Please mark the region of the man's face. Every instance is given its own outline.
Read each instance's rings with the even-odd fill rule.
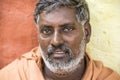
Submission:
[[[40,14],[39,27],[39,35],[38,33],[39,38],[40,48],[40,52],[44,61],[46,65],[51,71],[58,72],[68,72],[72,70],[78,66],[83,58],[84,54],[85,42],[85,37],[83,25],[82,27],[78,22],[76,18],[75,10],[70,8],[62,7],[63,8],[59,8],[49,13],[44,13]]]

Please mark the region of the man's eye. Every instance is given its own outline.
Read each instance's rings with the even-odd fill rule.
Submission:
[[[69,32],[73,30],[73,28],[71,27],[66,27],[62,30],[65,32]]]
[[[41,31],[43,34],[48,35],[52,33],[52,30],[50,29],[45,29]]]

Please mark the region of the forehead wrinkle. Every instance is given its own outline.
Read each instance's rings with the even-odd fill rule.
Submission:
[[[68,24],[68,22],[72,22],[77,21],[75,11],[74,13],[74,9],[64,8],[60,8],[56,10],[49,13],[45,13],[45,12],[40,14],[41,21],[42,20],[43,20],[49,23],[49,22],[52,23],[57,22],[57,21],[62,23],[62,22],[66,21]]]

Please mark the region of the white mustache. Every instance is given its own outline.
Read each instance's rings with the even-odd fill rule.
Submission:
[[[72,52],[70,48],[64,45],[61,45],[57,47],[51,46],[53,47],[48,48],[47,53],[49,57],[56,51],[59,50],[62,52],[63,52],[71,56],[72,54]]]

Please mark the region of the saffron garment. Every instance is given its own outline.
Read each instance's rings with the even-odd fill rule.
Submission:
[[[25,54],[19,58],[17,59],[7,66],[0,70],[0,80],[45,80],[43,75],[42,70],[44,66],[44,64],[39,52],[39,49],[38,48],[34,48],[33,50]],[[84,74],[81,80],[120,80],[120,76],[115,72],[110,69],[103,66],[101,62],[92,60],[87,54],[86,57],[86,62],[87,62],[86,66],[87,66]]]

